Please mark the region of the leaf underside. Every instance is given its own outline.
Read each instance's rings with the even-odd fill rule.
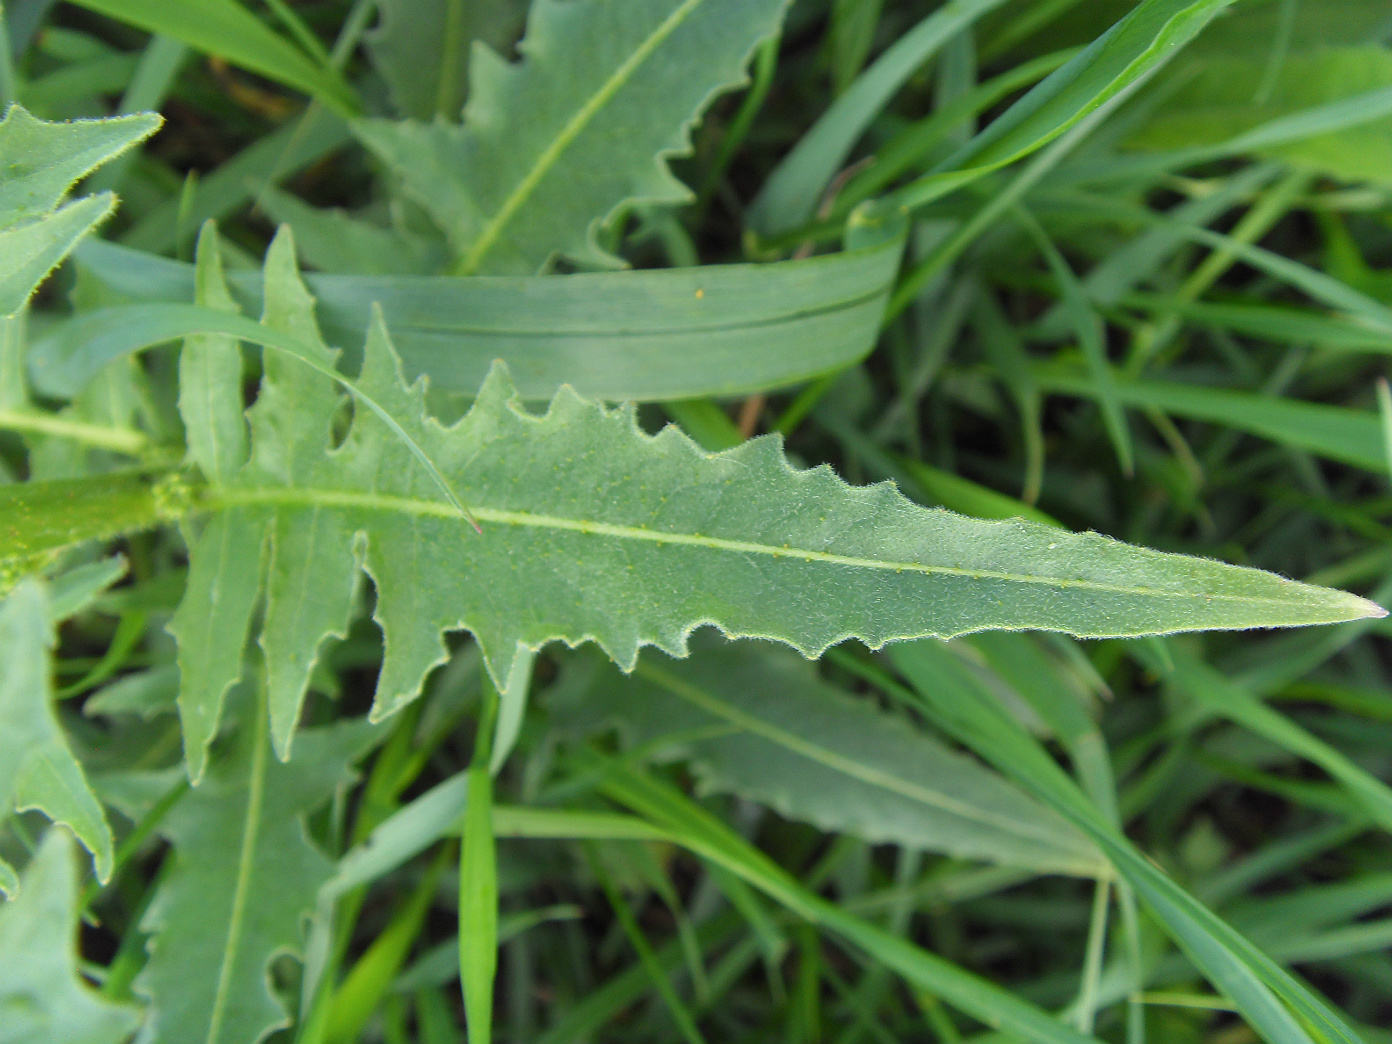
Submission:
[[[646,655],[629,678],[608,667],[597,670],[587,685],[558,685],[552,714],[559,728],[582,736],[615,726],[630,745],[656,751],[656,757],[688,759],[703,788],[761,802],[786,817],[878,844],[887,843],[1036,870],[1095,876],[1106,864],[1092,844],[1064,820],[973,759],[953,751],[906,720],[821,680],[815,666],[789,649],[752,642],[732,643],[701,641],[689,660],[673,661]]]

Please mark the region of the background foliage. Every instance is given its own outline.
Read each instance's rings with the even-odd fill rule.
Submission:
[[[1392,393],[1379,381],[1392,348],[1392,5],[1381,0],[114,0],[10,0],[1,23],[0,201],[0,891],[0,1040],[30,1042],[669,1041],[1385,1042],[1392,1019],[1392,701],[1380,609],[1392,593]]]

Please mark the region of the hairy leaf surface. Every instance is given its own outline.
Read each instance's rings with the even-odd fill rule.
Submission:
[[[616,725],[631,744],[661,744],[660,756],[689,758],[702,786],[769,804],[783,816],[870,841],[1030,868],[1086,875],[1098,873],[1105,864],[1096,849],[1065,821],[971,758],[954,752],[906,720],[820,680],[813,665],[792,651],[757,643],[703,643],[688,661],[643,656],[630,679],[611,669],[599,671],[587,688],[575,687],[557,708],[563,728],[585,734]]]
[[[468,415],[448,429],[426,414],[423,383],[408,387],[380,319],[371,327],[356,390],[397,420],[398,432],[361,408],[338,446],[333,431],[342,400],[335,381],[293,357],[267,353],[266,374],[251,417],[252,457],[232,480],[194,492],[191,506],[209,519],[192,548],[188,594],[171,627],[180,644],[186,750],[195,780],[216,725],[221,696],[239,675],[239,654],[261,592],[273,735],[281,756],[287,752],[320,643],[347,626],[360,566],[373,578],[386,649],[373,714],[383,717],[416,697],[425,674],[446,657],[441,632],[462,627],[476,634],[494,679],[504,685],[518,648],[592,640],[626,670],[646,644],[681,657],[692,629],[710,623],[731,636],[776,638],[809,656],[852,636],[874,646],[906,637],[1031,628],[1101,636],[1331,622],[1384,612],[1356,596],[1300,584],[1260,571],[1137,548],[1094,534],[1070,534],[1022,520],[987,522],[915,506],[889,485],[849,487],[825,467],[801,472],[789,466],[778,438],[761,438],[720,454],[707,454],[674,427],[650,437],[638,428],[632,406],[609,410],[562,388],[543,417],[530,414],[517,398],[505,368],[495,366]],[[265,324],[316,347],[315,366],[333,363],[314,326],[312,300],[294,270],[293,245],[280,236],[267,261]],[[483,528],[477,533],[412,451],[422,451]]]
[[[589,266],[613,267],[619,263],[594,238],[600,225],[634,202],[679,203],[691,198],[688,190],[668,172],[665,158],[689,152],[689,128],[714,96],[743,82],[745,61],[758,43],[777,30],[786,0],[630,0],[624,4],[596,0],[537,0],[531,7],[520,63],[510,65],[482,46],[472,54],[470,93],[463,126],[370,120],[356,126],[360,138],[401,178],[405,190],[423,206],[450,237],[460,255],[459,274],[533,274],[559,254]]]
[[[38,580],[28,579],[21,582],[0,605],[0,820],[15,809],[39,809],[52,820],[68,825],[94,856],[98,875],[104,881],[111,872],[113,850],[111,833],[104,813],[73,754],[53,706],[50,657],[54,638],[47,591]]]
[[[268,963],[279,954],[298,954],[303,944],[302,921],[313,910],[315,893],[332,872],[333,864],[307,837],[302,819],[350,779],[350,764],[373,738],[360,721],[305,731],[292,761],[284,764],[271,757],[263,713],[256,713],[241,725],[233,751],[211,766],[200,786],[188,792],[160,823],[160,831],[174,846],[172,871],[165,877],[141,927],[151,934],[148,962],[135,987],[153,1000],[151,1042],[237,1044],[258,1040],[289,1020],[268,981]]]
[[[14,315],[22,308],[37,285],[73,248],[79,239],[114,210],[115,198],[110,192],[82,198],[59,207],[60,201],[79,178],[152,134],[162,121],[155,114],[141,114],[111,119],[56,123],[39,120],[17,105],[11,105],[0,122],[0,317]]]
[[[372,62],[387,84],[393,102],[401,116],[427,120],[438,117],[455,119],[465,100],[470,55],[476,39],[499,53],[512,44],[522,27],[527,5],[520,0],[471,0],[465,4],[449,0],[379,0],[380,26],[366,41]]]
[[[139,1023],[138,1010],[103,999],[84,983],[79,973],[75,945],[78,928],[78,871],[70,838],[63,829],[50,829],[23,875],[20,895],[0,905],[0,1039],[9,1044],[121,1044]]]

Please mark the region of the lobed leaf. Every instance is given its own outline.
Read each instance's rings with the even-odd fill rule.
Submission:
[[[1368,601],[1250,569],[1134,548],[1095,534],[1070,534],[1026,521],[987,522],[915,506],[889,485],[849,488],[827,468],[793,470],[777,437],[760,438],[723,453],[707,454],[674,427],[650,437],[638,428],[632,406],[609,410],[562,388],[542,417],[524,410],[502,365],[495,366],[468,415],[449,428],[425,411],[423,382],[408,388],[380,318],[372,325],[354,394],[376,406],[358,412],[340,445],[333,436],[341,399],[313,319],[313,301],[293,269],[293,246],[281,236],[267,261],[265,327],[303,347],[296,358],[271,354],[252,419],[251,459],[230,482],[211,484],[193,496],[208,525],[191,545],[189,591],[171,627],[179,641],[186,748],[195,780],[217,725],[221,697],[240,671],[239,653],[261,595],[275,748],[285,757],[321,641],[347,627],[360,568],[373,578],[386,651],[372,713],[380,719],[416,697],[425,674],[446,657],[441,632],[462,627],[475,633],[493,678],[504,686],[519,649],[592,640],[627,671],[645,644],[684,656],[690,631],[709,623],[731,636],[773,638],[811,656],[851,636],[873,646],[908,637],[1030,627],[1098,637],[1330,622],[1384,614]],[[475,533],[459,502],[483,525]]]
[[[56,715],[51,681],[53,630],[47,590],[38,580],[25,579],[0,604],[0,820],[14,810],[38,809],[54,821],[68,825],[94,856],[98,878],[106,881],[113,865],[113,840],[103,809],[92,792]]]
[[[150,934],[148,962],[134,986],[152,1001],[148,1039],[154,1044],[200,1041],[209,1044],[241,1044],[259,1039],[290,1020],[269,982],[269,962],[280,954],[298,954],[303,946],[302,921],[313,911],[316,892],[333,871],[333,863],[308,839],[302,819],[350,780],[350,765],[376,737],[359,720],[304,732],[294,760],[284,765],[270,757],[263,708],[241,723],[233,749],[210,768],[200,786],[189,791],[160,822],[159,831],[174,847],[172,868],[163,878],[140,929]],[[112,800],[121,801],[121,792],[111,791]]]
[[[74,946],[79,927],[78,872],[70,838],[64,830],[50,828],[23,875],[20,895],[0,904],[0,1013],[4,1013],[0,1036],[7,1044],[122,1044],[139,1024],[139,1012],[131,1006],[116,1004],[95,993],[82,979]]]
[[[889,843],[971,859],[1086,876],[1104,873],[1105,861],[1075,829],[974,760],[954,752],[906,720],[819,679],[813,665],[792,651],[757,643],[704,643],[687,662],[643,657],[629,679],[611,669],[596,671],[588,686],[560,686],[568,698],[552,705],[559,727],[581,735],[616,726],[628,743],[659,752],[658,756],[687,758],[702,787],[765,803],[786,817],[878,844]]]
[[[667,169],[666,158],[690,152],[689,128],[716,95],[743,83],[745,64],[758,43],[778,30],[786,0],[632,0],[622,5],[592,0],[538,0],[531,6],[520,62],[511,66],[483,46],[471,58],[471,86],[463,125],[365,120],[355,127],[360,138],[401,180],[405,191],[428,211],[461,255],[456,274],[533,274],[559,255],[588,266],[611,267],[619,264],[595,238],[599,228],[634,203],[683,203],[692,195]]]
[[[109,119],[54,123],[39,120],[17,105],[11,105],[0,120],[0,317],[13,316],[22,308],[36,287],[90,229],[110,215],[116,204],[111,192],[85,197],[59,207],[60,202],[79,178],[154,133],[161,121],[155,114],[140,114]]]

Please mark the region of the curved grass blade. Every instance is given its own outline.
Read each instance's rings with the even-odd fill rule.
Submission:
[[[358,355],[374,302],[379,303],[408,375],[428,374],[432,388],[473,397],[495,358],[508,361],[524,398],[545,401],[564,383],[592,399],[649,401],[752,394],[794,384],[852,365],[872,350],[905,241],[901,225],[872,245],[805,260],[531,278],[368,277],[307,274],[327,340],[344,351],[350,367]],[[69,399],[109,360],[165,339],[200,332],[163,310],[135,311],[133,305],[82,313],[30,347],[33,376],[43,393]],[[118,296],[144,302],[189,302],[194,296],[193,267],[94,240],[78,250],[81,267]],[[260,273],[234,272],[228,276],[235,297],[247,309],[258,310],[263,295]]]
[[[900,37],[832,104],[768,178],[745,216],[747,226],[766,238],[796,229],[812,218],[823,193],[861,135],[901,86],[952,37],[1001,4],[1003,0],[949,0]]]
[[[1361,1043],[1341,1017],[1325,1002],[1181,888],[1139,850],[1077,786],[1046,751],[948,651],[937,643],[917,642],[892,648],[889,658],[912,685],[933,717],[995,766],[1083,829],[1100,847],[1121,875],[1195,964],[1234,1003],[1250,1024],[1272,1044]]]
[[[79,0],[75,0],[81,6],[148,31],[178,39],[199,51],[225,58],[229,62],[311,95],[331,110],[345,117],[361,109],[354,91],[333,68],[315,60],[275,32],[235,0]]]
[[[915,209],[1030,154],[1062,135],[1097,110],[1151,77],[1233,0],[1145,0],[1102,36],[1036,87],[968,143],[921,178],[888,196],[881,205]]]

